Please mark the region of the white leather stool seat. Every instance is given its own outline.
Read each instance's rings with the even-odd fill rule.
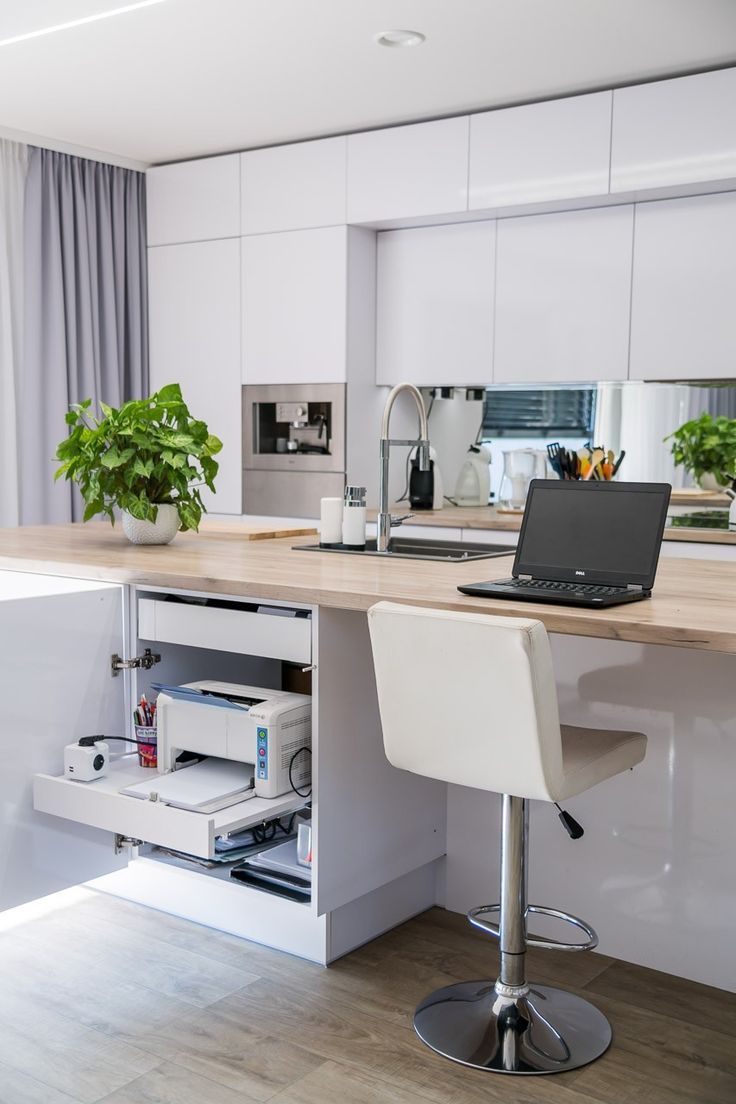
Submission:
[[[640,763],[645,758],[647,739],[645,735],[635,732],[595,729],[561,724],[562,752],[562,777],[558,800],[563,800],[580,793],[603,781]]]
[[[380,602],[368,611],[385,752],[390,762],[398,768],[443,781],[523,798],[560,802],[638,764],[645,757],[646,737],[641,734],[560,725],[552,652],[545,626],[536,619],[444,610]]]

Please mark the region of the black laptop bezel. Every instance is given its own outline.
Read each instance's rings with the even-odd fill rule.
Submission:
[[[666,483],[653,483],[593,481],[551,480],[533,479],[530,484],[512,572],[514,578],[522,576],[554,581],[617,586],[639,586],[645,591],[651,590],[654,585],[670,497],[671,485]],[[558,565],[524,564],[522,555],[525,532],[533,503],[535,491],[542,488],[558,493],[596,494],[635,493],[660,494],[660,516],[658,520],[658,537],[653,550],[653,560],[647,572],[635,575],[621,572],[598,571],[584,567],[564,569]]]

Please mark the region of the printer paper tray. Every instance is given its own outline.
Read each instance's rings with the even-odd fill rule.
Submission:
[[[290,813],[304,805],[304,799],[292,792],[270,799],[254,797],[214,813],[203,813],[178,809],[159,802],[146,801],[119,793],[123,788],[150,779],[154,773],[150,768],[140,767],[135,756],[126,756],[112,762],[108,775],[93,782],[85,783],[66,778],[40,774],[34,777],[34,808],[39,811],[171,849],[206,858],[213,858],[215,837]]]

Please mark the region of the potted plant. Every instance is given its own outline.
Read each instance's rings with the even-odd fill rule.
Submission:
[[[58,445],[56,456],[61,462],[54,479],[64,476],[78,485],[85,503],[84,522],[98,514],[106,514],[115,523],[115,508],[121,509],[124,533],[133,543],[168,544],[179,530],[197,530],[205,508],[200,497],[200,487],[204,485],[213,491],[218,464],[214,457],[222,447],[221,441],[210,434],[205,423],[192,417],[184,401],[179,384],[169,384],[148,398],[128,401],[117,410],[101,402],[102,419],[98,419],[91,412],[91,399],[72,405],[65,418],[71,433]]]
[[[671,449],[676,465],[682,465],[698,482],[703,489],[712,490],[724,489],[730,486],[736,478],[736,420],[723,416],[713,418],[709,413],[703,413],[697,418],[687,422],[663,440],[672,442]]]

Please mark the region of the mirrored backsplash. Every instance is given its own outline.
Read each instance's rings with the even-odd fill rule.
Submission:
[[[445,482],[446,493],[450,495],[467,449],[476,439],[489,443],[492,452],[491,481],[493,500],[497,500],[503,469],[503,452],[519,448],[545,449],[551,441],[572,450],[591,442],[624,455],[619,478],[635,481],[667,481],[675,488],[695,487],[697,481],[681,466],[675,465],[670,442],[664,440],[680,426],[704,413],[736,419],[736,380],[704,385],[702,381],[669,383],[631,381],[539,387],[487,386],[484,401],[476,394],[455,388],[452,399],[439,398],[439,389],[424,392],[430,414],[430,435]]]

